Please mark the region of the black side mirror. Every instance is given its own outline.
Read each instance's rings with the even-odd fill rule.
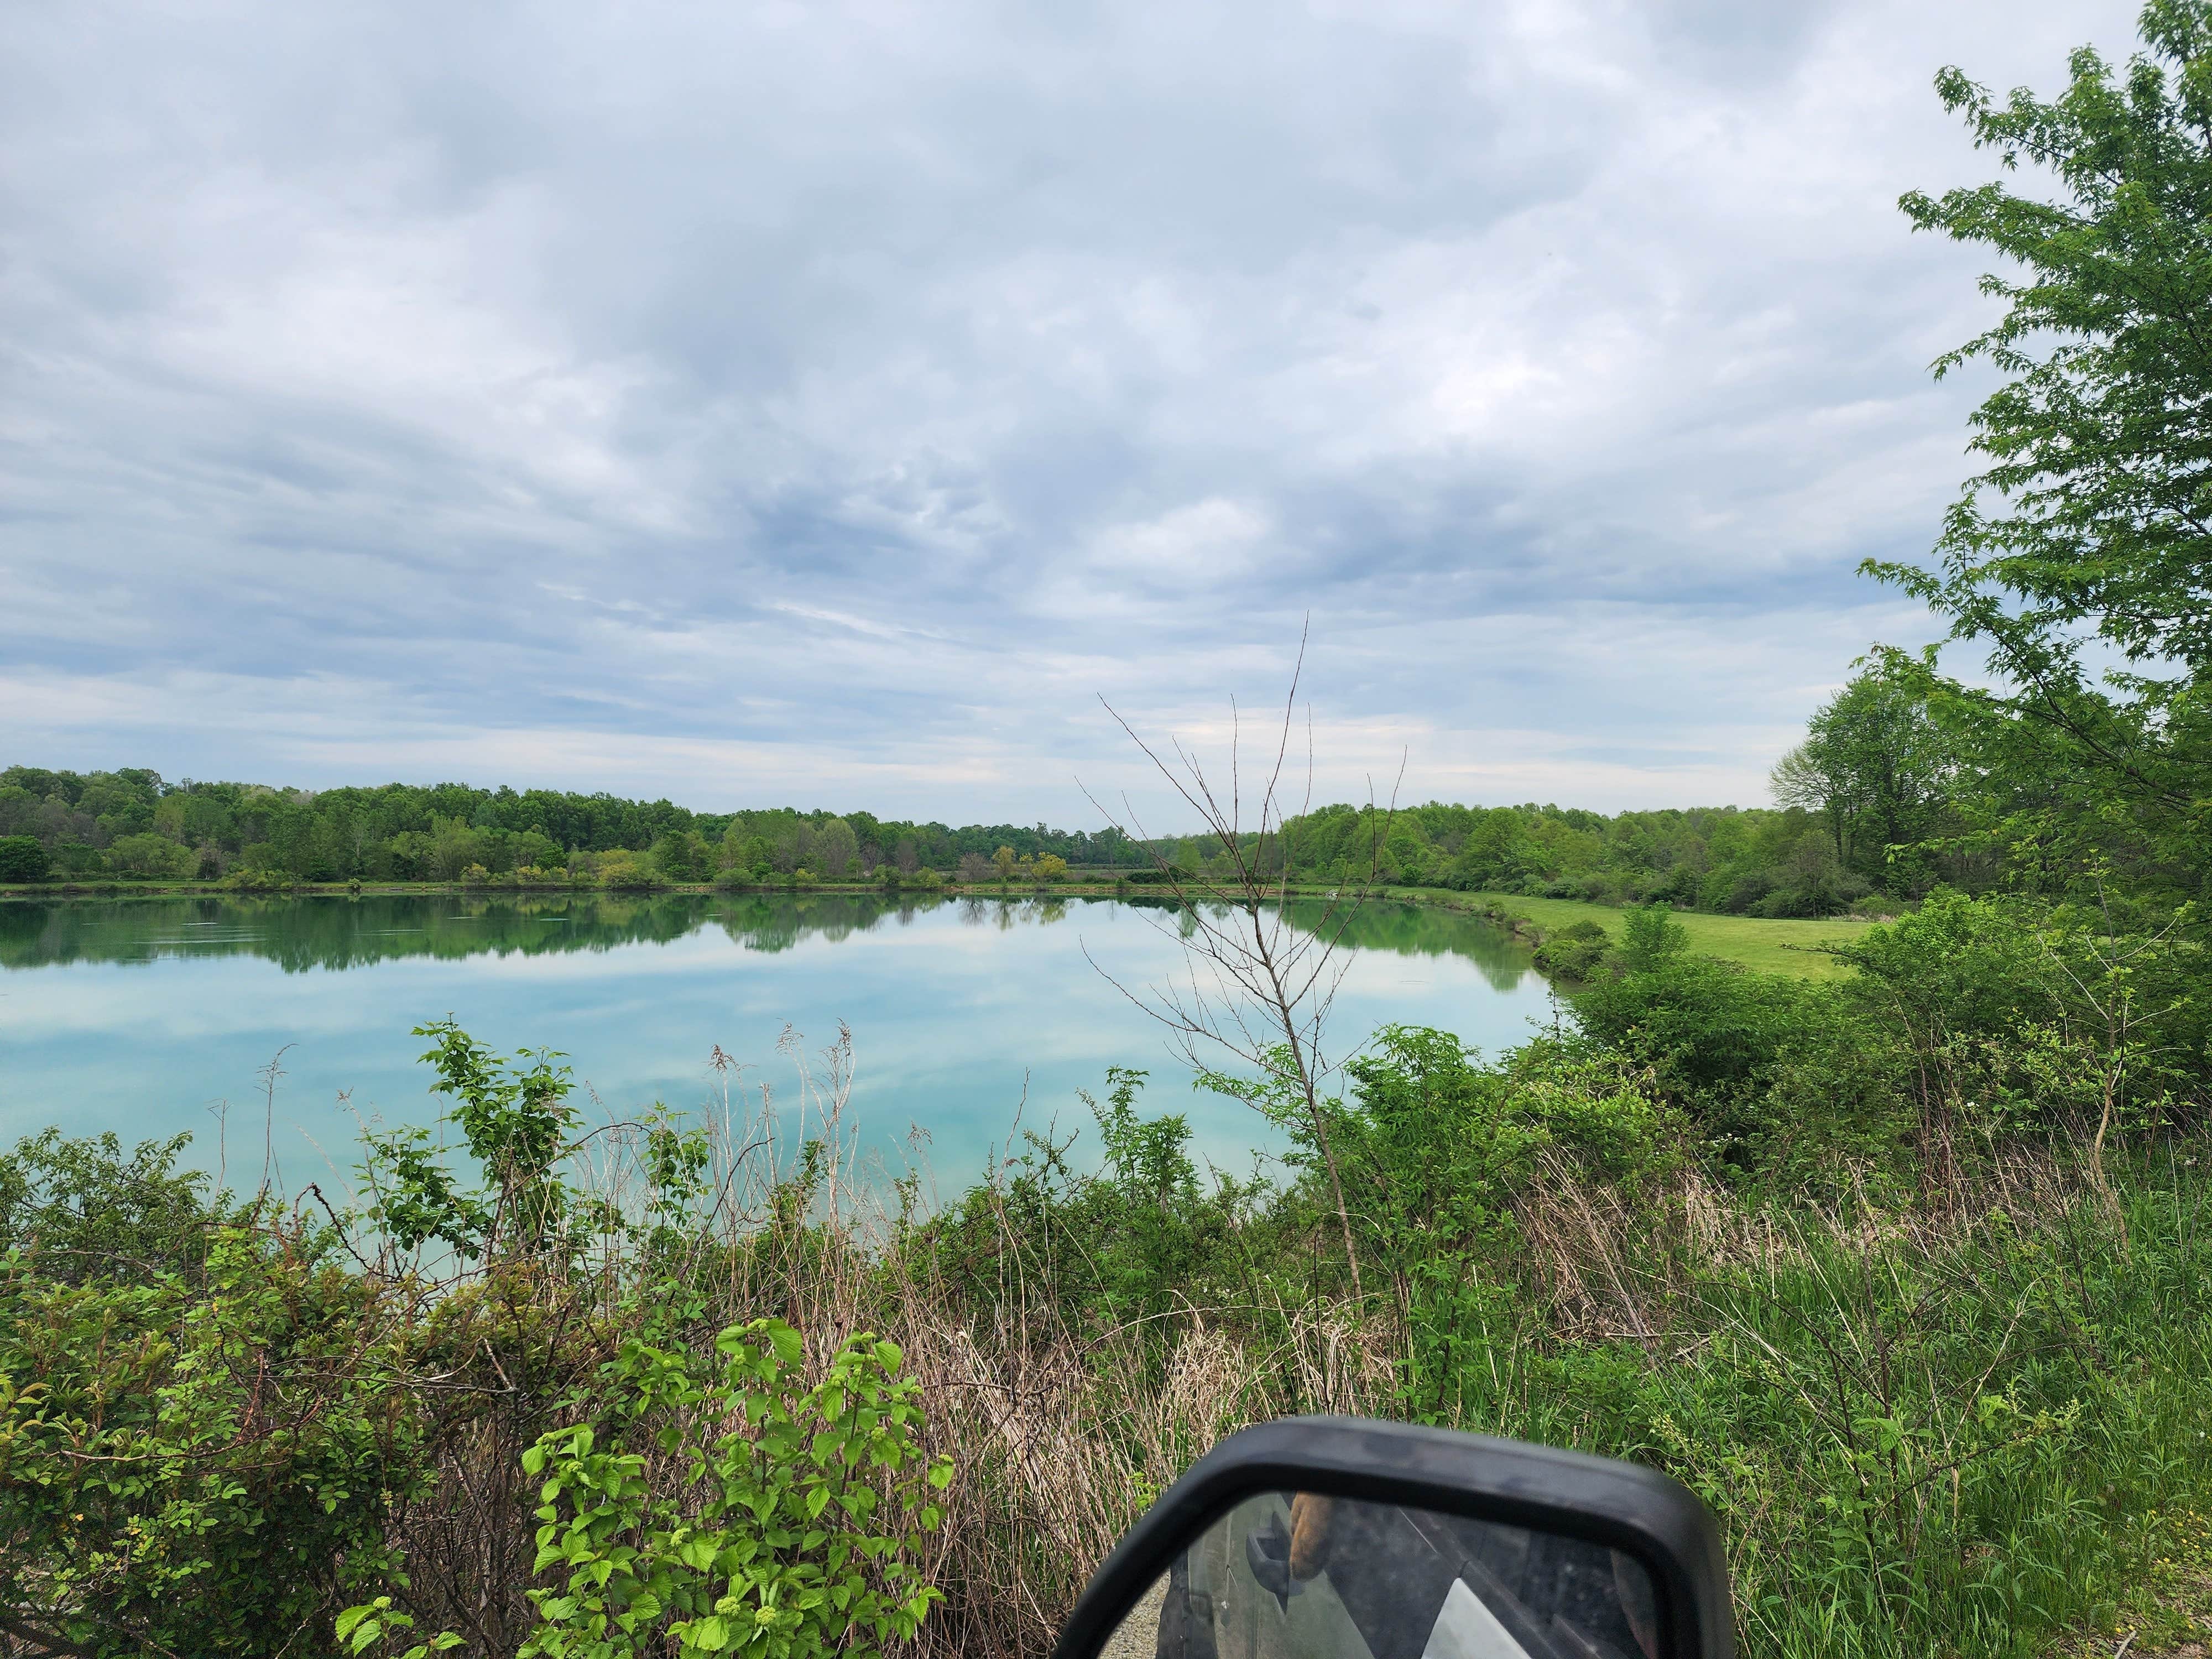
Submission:
[[[1316,1417],[1279,1420],[1233,1435],[1200,1460],[1122,1539],[1082,1595],[1059,1641],[1054,1659],[1734,1659],[1734,1629],[1720,1531],[1706,1506],[1675,1480],[1640,1467],[1529,1444],[1375,1420]]]

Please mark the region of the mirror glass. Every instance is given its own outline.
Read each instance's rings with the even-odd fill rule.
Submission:
[[[1101,1659],[1658,1659],[1653,1586],[1644,1568],[1631,1556],[1574,1539],[1393,1504],[1287,1492],[1250,1498],[1216,1520],[1152,1588],[1108,1640]]]

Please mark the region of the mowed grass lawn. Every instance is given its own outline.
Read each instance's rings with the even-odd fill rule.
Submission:
[[[1692,950],[1759,970],[1810,978],[1838,977],[1851,972],[1849,967],[1814,947],[1854,939],[1873,923],[1844,917],[1816,921],[1764,919],[1677,910],[1674,917],[1687,933]],[[1580,902],[1498,893],[1462,894],[1411,889],[1402,896],[1478,908],[1490,903],[1526,917],[1548,933],[1585,920],[1596,922],[1617,939],[1623,930],[1625,913],[1620,908]]]

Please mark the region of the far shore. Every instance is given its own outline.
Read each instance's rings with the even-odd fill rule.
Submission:
[[[0,902],[57,899],[116,901],[161,897],[267,898],[454,896],[465,897],[646,897],[671,895],[845,896],[902,900],[966,898],[1165,897],[1164,885],[1120,878],[1074,877],[1050,883],[940,880],[936,885],[860,881],[793,883],[787,879],[745,884],[673,883],[619,888],[566,883],[288,882],[247,888],[218,881],[137,881],[111,878],[88,881],[0,885]],[[1828,951],[1860,935],[1875,919],[1844,915],[1815,920],[1772,919],[1677,909],[1674,918],[1686,930],[1693,950],[1761,971],[1808,978],[1837,978],[1852,971]],[[1369,902],[1405,902],[1467,915],[1534,945],[1564,927],[1588,920],[1618,937],[1623,927],[1623,908],[1575,900],[1433,888],[1381,887],[1369,894]],[[1285,889],[1289,896],[1323,898],[1334,890],[1327,883],[1296,883]]]

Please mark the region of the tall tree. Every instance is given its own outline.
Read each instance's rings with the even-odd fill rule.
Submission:
[[[1958,692],[1959,708],[1978,719],[1995,774],[2018,782],[2005,838],[2056,865],[2091,866],[2107,855],[2113,835],[2132,836],[2186,887],[2201,890],[2212,874],[2212,0],[2153,0],[2140,15],[2144,49],[2118,72],[2089,47],[2073,53],[2068,88],[2049,102],[2018,89],[2001,102],[1954,67],[1937,76],[1936,92],[2010,174],[2026,160],[2057,187],[2049,198],[2000,181],[1900,201],[1915,226],[1993,250],[2019,273],[1984,276],[1982,289],[2007,307],[1996,325],[1936,362],[1936,374],[1984,361],[2011,377],[1974,414],[1971,448],[1990,460],[1946,517],[1935,568],[1870,561],[1866,568],[1919,596],[1951,622],[1952,637],[1985,642],[1999,690]]]
[[[813,851],[820,873],[833,880],[846,878],[858,854],[858,838],[849,822],[842,817],[830,817],[817,827]]]
[[[1877,657],[1813,715],[1806,740],[1775,767],[1771,783],[1778,804],[1816,811],[1827,827],[1838,863],[1887,886],[1897,884],[1888,850],[1919,842],[1932,831],[1935,815],[1948,798],[1955,768],[1950,745],[1929,714],[1922,664],[1888,653]]]

